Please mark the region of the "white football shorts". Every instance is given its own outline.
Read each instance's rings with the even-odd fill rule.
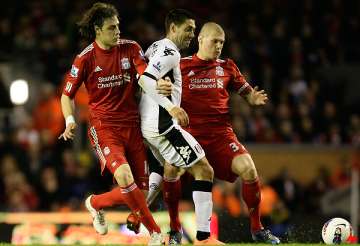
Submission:
[[[205,153],[203,149],[193,136],[178,125],[174,125],[174,126],[165,132],[161,134],[157,134],[144,130],[142,132],[144,138],[146,143],[149,147],[155,157],[162,166],[165,161],[174,166],[184,168],[189,168],[197,162],[202,158],[205,157]]]

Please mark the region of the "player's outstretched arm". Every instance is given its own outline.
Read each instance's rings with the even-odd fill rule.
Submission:
[[[74,132],[77,126],[75,119],[73,115],[74,109],[74,100],[69,97],[68,96],[63,94],[61,98],[61,106],[64,118],[65,118],[66,126],[65,130],[64,131],[59,137],[58,139],[59,139],[63,138],[66,142],[69,139],[73,139],[75,135]]]
[[[258,90],[258,86],[255,86],[246,96],[245,94],[245,98],[250,105],[265,105],[268,99],[267,95],[264,90]]]

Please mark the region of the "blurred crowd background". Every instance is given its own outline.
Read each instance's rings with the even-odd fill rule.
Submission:
[[[121,37],[135,40],[145,49],[154,41],[164,36],[163,24],[165,15],[172,8],[181,7],[192,11],[197,17],[198,30],[205,21],[215,21],[225,28],[226,40],[222,56],[232,58],[250,83],[266,90],[271,101],[264,107],[251,108],[237,95],[232,96],[231,103],[234,130],[243,144],[266,144],[273,145],[296,144],[320,147],[351,148],[360,144],[360,84],[358,80],[360,73],[360,2],[355,0],[191,0],[166,1],[162,0],[112,1],[118,8],[121,18]],[[84,10],[92,5],[93,1],[39,0],[27,1],[14,0],[3,2],[0,12],[0,211],[66,211],[83,209],[82,203],[87,194],[106,190],[113,184],[110,175],[100,176],[97,160],[88,143],[86,133],[86,92],[81,89],[77,98],[79,127],[78,139],[73,143],[66,143],[57,139],[64,127],[59,100],[61,93],[64,74],[70,69],[73,58],[87,45],[78,35],[76,24]],[[335,188],[348,186],[350,182],[352,158],[351,154],[340,157],[335,168],[320,167],[315,179],[305,185],[292,177],[286,169],[279,170],[278,175],[269,180],[263,180],[263,214],[269,218],[269,224],[285,223],[298,213],[317,214],[322,213],[320,203],[321,195]],[[217,211],[225,211],[231,217],[245,216],[246,212],[240,198],[240,182],[233,184],[218,182],[214,190],[214,203]],[[9,81],[16,79],[14,74],[24,74],[30,82],[30,100],[25,106],[12,106],[7,92]],[[189,55],[195,52],[197,47],[196,38],[190,49],[182,54]]]

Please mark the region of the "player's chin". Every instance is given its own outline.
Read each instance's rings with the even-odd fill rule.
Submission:
[[[183,43],[183,47],[186,48],[188,48],[190,46],[191,40],[185,40]]]

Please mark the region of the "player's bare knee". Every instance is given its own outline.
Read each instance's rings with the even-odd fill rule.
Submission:
[[[255,165],[250,155],[248,154],[242,154],[244,155],[240,155],[234,158],[232,165],[232,171],[238,175],[244,180],[253,180],[257,178],[257,171],[255,167]]]
[[[203,175],[202,175],[204,180],[213,181],[214,176],[214,172],[212,167],[210,165],[206,165],[204,169],[202,171]]]
[[[164,167],[164,178],[167,179],[173,179],[177,178],[181,175],[180,170],[180,169],[169,164],[165,164]]]
[[[114,177],[119,185],[122,187],[127,186],[133,183],[134,181],[132,173],[130,168],[128,164],[123,164],[117,168],[114,174]]]

